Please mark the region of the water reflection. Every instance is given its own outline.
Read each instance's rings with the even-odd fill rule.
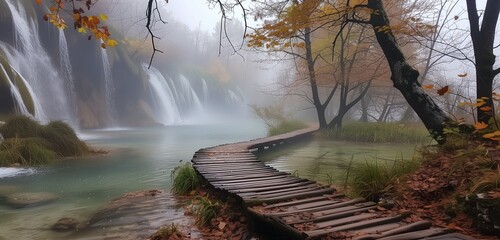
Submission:
[[[361,143],[341,141],[321,140],[316,139],[311,141],[305,141],[283,148],[276,150],[266,151],[260,154],[260,159],[264,161],[269,165],[283,171],[297,174],[301,177],[312,179],[326,183],[332,178],[335,183],[340,183],[344,180],[346,169],[350,162],[379,161],[390,161],[410,159],[414,157],[416,145],[408,144],[383,144]]]

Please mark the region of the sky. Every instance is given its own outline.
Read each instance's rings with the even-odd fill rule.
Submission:
[[[209,6],[206,0],[170,0],[166,7],[167,11],[172,14],[172,17],[182,22],[188,26],[192,30],[199,28],[206,31],[212,31],[215,26],[220,19],[220,12],[217,8],[213,6]]]

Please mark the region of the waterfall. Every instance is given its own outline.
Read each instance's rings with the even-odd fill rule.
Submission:
[[[187,78],[183,75],[180,75],[179,79],[180,83],[180,95],[179,97],[188,109],[193,112],[197,112],[198,113],[203,112],[203,108],[200,100],[198,96],[192,87],[190,83]]]
[[[101,50],[102,56],[102,61],[104,73],[105,86],[106,102],[109,115],[110,113],[111,120],[111,124],[114,125],[115,124],[115,120],[116,114],[114,98],[115,92],[115,88],[111,70],[111,68],[106,50],[106,49],[102,48]]]
[[[150,85],[150,89],[153,106],[154,114],[154,118],[156,121],[165,125],[170,125],[178,123],[181,121],[180,114],[176,104],[174,95],[171,89],[163,75],[156,69],[152,67],[148,69],[148,65],[143,63],[143,68],[147,73],[149,78],[148,79]]]
[[[39,103],[35,110],[35,118],[41,122],[58,119],[69,121],[71,119],[67,95],[64,85],[64,80],[60,73],[54,66],[48,54],[45,50],[38,35],[38,26],[34,19],[29,18],[26,13],[21,1],[13,0],[4,0],[12,15],[15,40],[15,48],[9,47],[3,44],[0,44],[12,67],[18,70],[19,75],[25,78],[27,82],[27,87],[31,87],[35,94],[31,97],[38,99]]]
[[[0,63],[0,68],[2,75],[4,75],[7,79],[8,84],[9,82],[9,87],[13,98],[19,112],[23,115],[27,116],[31,116],[31,115],[27,109],[26,105],[25,105],[21,95],[17,87],[14,85],[12,80],[10,79],[9,78],[7,73],[4,67]]]
[[[225,102],[228,104],[238,104],[242,102],[242,100],[237,96],[235,92],[229,89],[225,91],[227,92],[226,93]]]
[[[202,84],[203,92],[204,104],[207,105],[208,103],[209,92],[207,84],[205,79],[203,77],[202,79]]]
[[[60,60],[60,71],[66,84],[65,83],[66,88],[66,92],[69,96],[69,104],[71,112],[71,119],[69,119],[73,126],[77,126],[77,120],[75,119],[77,115],[77,106],[76,93],[75,86],[72,73],[73,73],[72,66],[69,58],[69,54],[68,47],[64,31],[63,29],[59,29],[59,38]]]

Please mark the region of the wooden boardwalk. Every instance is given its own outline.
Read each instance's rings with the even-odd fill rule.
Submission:
[[[337,194],[335,189],[321,185],[313,181],[299,178],[277,170],[262,163],[252,152],[258,149],[265,149],[296,141],[311,135],[317,128],[313,127],[282,135],[202,149],[195,153],[192,161],[194,169],[215,188],[236,196],[242,199],[248,210],[254,217],[271,225],[284,234],[282,239],[314,239],[326,237],[341,239],[351,239],[366,240],[370,239],[393,240],[428,239],[473,239],[460,234],[452,233],[447,229],[441,228],[432,228],[430,222],[424,221],[406,224],[405,220],[410,214],[393,215],[388,211],[373,202],[369,202],[362,199],[351,199],[341,194]]]

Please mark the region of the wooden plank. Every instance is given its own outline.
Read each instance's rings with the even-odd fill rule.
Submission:
[[[287,220],[285,221],[289,224],[297,224],[307,222],[318,222],[335,219],[341,218],[354,215],[358,213],[362,213],[372,209],[376,209],[376,205],[364,208],[357,208],[350,210],[337,213],[320,217],[311,216],[313,217],[309,219],[294,220],[296,219],[291,220]]]
[[[204,160],[206,161],[191,161],[194,163],[198,165],[216,164],[220,164],[235,163],[250,163],[255,164],[257,163],[262,164],[261,161],[257,160],[226,160],[214,161],[210,161]]]
[[[254,192],[261,192],[272,190],[285,188],[292,187],[302,186],[316,183],[313,181],[305,181],[307,182],[303,182],[288,184],[277,184],[273,186],[265,187],[255,187],[249,188],[233,189],[229,190],[229,192],[237,194],[243,193]]]
[[[316,183],[312,183],[314,184],[311,184],[304,186],[289,188],[275,190],[271,190],[259,192],[255,192],[243,193],[237,194],[240,196],[250,196],[250,195],[258,197],[260,196],[277,195],[281,194],[286,193],[303,190],[314,189],[318,188],[318,186]]]
[[[449,233],[449,234],[434,236],[436,237],[425,238],[428,240],[474,240],[476,239],[459,233]]]
[[[277,173],[280,171],[268,169],[247,169],[245,170],[231,170],[221,171],[217,171],[211,172],[213,171],[204,172],[204,176],[217,176],[219,175],[228,176],[229,179],[232,176],[239,176],[251,174],[264,173]]]
[[[225,179],[215,180],[211,181],[211,183],[224,184],[240,183],[244,182],[246,183],[254,181],[260,181],[274,179],[283,179],[293,177],[290,175],[278,175],[276,176],[267,177],[257,178],[252,178],[235,180],[229,179],[231,180]]]
[[[450,231],[449,229],[439,228],[432,228],[425,230],[417,231],[395,235],[387,237],[380,238],[379,240],[411,240],[425,238],[440,235],[442,235]]]
[[[202,164],[196,164],[198,163],[193,164],[193,167],[197,168],[198,167],[206,168],[211,167],[222,167],[227,166],[225,167],[233,166],[237,166],[246,167],[250,166],[263,165],[260,163],[240,163],[234,162],[236,163],[220,163]]]
[[[279,216],[283,216],[304,212],[311,212],[309,213],[335,209],[337,210],[332,213],[338,212],[345,211],[353,209],[360,208],[359,206],[349,206],[356,204],[365,202],[365,199],[361,198],[351,200],[347,201],[338,203],[334,203],[330,205],[321,206],[313,208],[297,210],[275,213],[269,213],[269,215]],[[368,206],[372,206],[376,204],[375,203],[369,202]]]
[[[342,194],[335,194],[329,196],[327,195],[318,197],[306,198],[308,199],[294,200],[290,201],[281,203],[273,204],[265,206],[266,209],[271,208],[277,207],[281,207],[290,206],[298,204],[307,203],[322,200],[327,199],[340,197],[344,197],[346,195]]]
[[[244,166],[234,165],[230,165],[224,166],[224,170],[223,168],[222,170],[220,166],[215,166],[215,167],[208,165],[197,165],[196,168],[199,172],[211,171],[228,170],[239,170],[258,169],[268,169],[277,170],[274,168],[269,166],[258,164],[255,164],[251,165]]]
[[[404,233],[423,230],[430,228],[432,225],[432,223],[428,221],[420,221],[418,222],[412,223],[407,225],[396,228],[392,230],[388,231],[378,234],[371,234],[360,236],[355,238],[355,240],[368,240],[381,238]]]
[[[397,215],[399,216],[378,218],[370,220],[354,223],[339,226],[331,228],[309,231],[304,232],[310,237],[316,237],[328,234],[329,233],[343,231],[354,230],[356,229],[369,227],[379,225],[396,222],[400,221],[403,217],[402,215]]]
[[[313,214],[315,216],[321,217],[322,216],[329,215],[343,211],[347,210],[351,210],[353,208],[362,208],[376,205],[376,203],[372,202],[364,202],[360,203],[357,203],[351,206],[349,206],[337,208],[326,210],[315,211]]]
[[[325,189],[320,189],[312,191],[300,193],[297,193],[275,197],[260,198],[254,199],[247,199],[243,198],[247,204],[248,205],[253,205],[265,203],[274,203],[278,202],[292,199],[296,198],[298,199],[303,198],[314,197],[319,196],[324,194],[333,193],[335,190],[331,188],[323,188]]]
[[[303,179],[286,179],[277,181],[279,180],[274,181],[270,180],[264,181],[255,182],[254,184],[250,183],[234,184],[235,185],[227,184],[223,188],[230,190],[242,190],[252,188],[256,188],[274,186],[278,185],[295,184],[299,183],[310,182],[309,180]]]
[[[272,172],[274,173],[262,174],[250,174],[243,176],[233,176],[229,178],[229,176],[225,175],[206,175],[204,176],[207,180],[212,181],[214,181],[227,180],[228,178],[232,180],[237,180],[252,179],[257,178],[270,177],[284,175],[289,175],[288,173],[280,172]]]
[[[382,232],[390,231],[401,227],[406,225],[402,222],[394,222],[396,223],[391,223],[373,226],[372,227],[357,229],[356,232],[357,233],[360,235],[372,234]]]
[[[322,222],[315,223],[316,228],[320,228],[333,227],[343,225],[368,219],[378,216],[377,214],[369,213],[365,213],[357,215],[338,219]]]

